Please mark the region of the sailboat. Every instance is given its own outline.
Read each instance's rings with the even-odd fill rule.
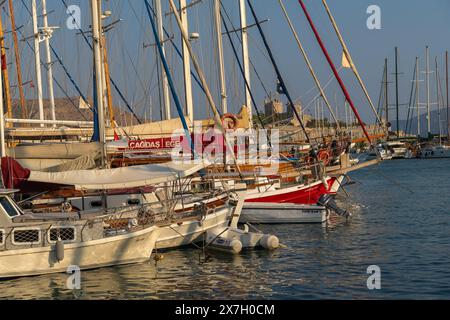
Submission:
[[[446,158],[450,158],[450,148],[449,146],[439,145],[429,145],[426,144],[422,146],[421,147],[417,154],[417,157],[421,159],[431,159]]]
[[[437,56],[435,61],[436,67],[435,71],[436,75],[437,101],[437,109],[439,129],[439,134],[438,138],[428,142],[419,145],[419,149],[417,153],[417,157],[421,159],[431,159],[446,158],[450,158],[450,146],[448,146],[443,143],[443,134],[441,114],[441,105],[444,99],[442,94],[441,79],[440,81]],[[448,68],[448,55],[446,55],[446,64]],[[448,90],[448,82],[447,84],[447,92]],[[447,94],[448,97],[448,91]]]
[[[37,215],[23,212],[11,197],[15,190],[0,190],[0,278],[6,278],[47,274],[52,273],[66,272],[70,266],[76,266],[83,270],[108,266],[141,262],[148,260],[155,246],[158,235],[158,227],[153,223],[126,216],[126,210],[108,211],[102,210],[71,213],[62,212],[49,215]]]
[[[95,168],[88,170],[75,168],[73,163],[60,166],[49,171],[37,171],[24,168],[15,160],[8,158],[2,158],[5,164],[3,172],[4,180],[13,187],[21,188],[25,197],[27,192],[42,191],[21,204],[28,205],[34,214],[39,215],[46,214],[55,208],[70,212],[101,207],[107,210],[116,207],[127,207],[138,211],[138,218],[157,223],[160,228],[155,247],[159,249],[171,248],[196,242],[202,234],[213,232],[218,228],[231,237],[257,235],[246,231],[238,231],[237,224],[242,207],[238,204],[244,200],[234,199],[230,191],[216,188],[211,190],[206,183],[201,183],[198,190],[190,182],[191,176],[204,169],[205,165],[203,161],[198,164],[184,166],[170,162],[159,164],[135,165],[116,168],[104,168],[107,161],[107,153],[103,120],[103,111],[101,95],[103,84],[97,75],[96,82],[98,139],[101,148],[99,157],[103,168]],[[188,126],[176,95],[164,55],[161,55],[177,106],[182,124],[185,130],[185,138],[190,139]],[[94,45],[96,75],[101,74],[101,52],[98,41]],[[244,242],[243,247],[259,246],[259,241]],[[215,124],[221,126],[221,120],[216,111]],[[264,242],[267,248],[277,248],[276,241],[269,246]],[[94,28],[94,39],[100,32]],[[93,0],[93,6],[97,6],[97,12],[99,3]],[[198,69],[199,76],[204,80],[202,72]],[[255,237],[261,239],[265,235],[259,234]],[[209,90],[204,82],[205,92]],[[213,110],[215,106],[211,103]]]
[[[16,123],[34,125],[29,127],[6,127],[5,132],[5,141],[10,142],[11,147],[6,148],[7,156],[14,157],[22,166],[35,170],[45,170],[99,151],[102,147],[96,142],[87,142],[94,133],[93,122],[87,121],[65,121],[56,119],[46,120],[41,116],[37,119],[15,119],[9,114],[5,119],[5,123],[10,124]],[[110,127],[104,128],[107,155],[111,158],[110,163],[113,166],[144,164],[136,155],[136,150],[133,146],[140,142],[157,137],[169,138],[174,130],[182,127],[182,119],[166,119],[161,121],[120,127],[116,126],[113,120],[111,90],[105,81],[108,88],[103,88],[102,101],[107,94],[107,103],[110,119]],[[46,7],[43,5],[44,28],[37,28],[37,10],[33,6],[33,15],[34,37],[45,39],[48,56],[49,52],[48,43],[54,28],[47,25]],[[245,107],[237,115],[224,115],[224,122],[227,117],[232,117],[236,128],[249,129],[250,116]],[[186,121],[189,128],[199,127],[208,128],[214,123],[214,119],[195,120],[188,117]],[[102,44],[101,60],[102,70],[105,74],[105,80],[110,79],[107,56],[106,46]],[[39,43],[34,43],[36,74],[40,69],[41,61],[39,55]],[[62,63],[61,57],[57,55],[52,46],[52,51],[71,81],[74,81],[67,69]],[[118,133],[129,138],[121,144],[112,142]],[[48,65],[49,81],[49,91],[53,83],[51,79],[52,64],[48,62],[43,65]],[[87,105],[87,100],[75,83],[74,85],[80,95],[80,103]],[[93,50],[93,46],[82,30],[81,30],[84,39]],[[146,156],[142,157],[148,162],[160,160]],[[38,94],[37,104],[42,105],[42,94]],[[40,76],[36,75],[38,87],[42,87]],[[53,95],[49,92],[49,101],[54,101]],[[126,157],[134,151],[134,155],[130,158]],[[119,96],[124,99],[123,94],[119,91]],[[112,84],[118,90],[114,82],[111,77]],[[125,105],[130,106],[125,100]],[[55,103],[51,103],[53,109]]]

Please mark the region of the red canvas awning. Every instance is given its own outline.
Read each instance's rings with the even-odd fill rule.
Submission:
[[[22,184],[27,181],[30,175],[30,170],[22,167],[17,161],[12,158],[8,157],[3,157],[1,160],[1,168],[4,186],[9,189],[19,189]]]

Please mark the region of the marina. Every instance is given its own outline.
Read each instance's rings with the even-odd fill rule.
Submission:
[[[441,40],[406,42],[404,35],[361,52],[365,39],[336,1],[234,0],[198,0],[86,1],[6,0],[0,3],[1,80],[0,84],[0,299],[12,300],[210,300],[448,299],[450,295],[445,249],[448,236],[450,141],[450,91],[448,50]],[[386,33],[380,25],[379,5],[369,5],[365,34]],[[183,305],[176,309],[185,316],[198,309],[206,316],[207,310]]]
[[[338,219],[333,219],[324,225],[266,225],[257,227],[268,233],[276,234],[286,246],[284,250],[268,251],[264,250],[248,251],[237,256],[215,251],[208,263],[199,263],[199,250],[193,247],[165,252],[165,258],[156,264],[154,260],[142,264],[100,269],[82,273],[83,288],[78,291],[68,290],[65,286],[67,275],[59,274],[0,282],[0,297],[18,299],[221,299],[350,299],[356,295],[365,299],[444,299],[449,291],[448,255],[437,248],[438,244],[448,246],[448,198],[439,203],[430,200],[440,198],[440,187],[432,188],[425,194],[420,183],[425,176],[430,176],[433,183],[448,188],[448,171],[442,175],[435,175],[449,165],[448,159],[434,160],[431,166],[425,161],[419,160],[386,162],[376,169],[364,169],[352,176],[361,183],[347,187],[352,199],[346,207],[353,212],[351,223]],[[368,291],[366,285],[366,269],[368,264],[378,264],[389,270],[381,291]],[[380,170],[396,181],[411,181],[403,188],[389,182],[380,174]],[[398,197],[413,197],[419,201],[398,203]],[[375,196],[369,192],[373,188],[384,190]],[[434,212],[431,217],[422,214],[425,209]],[[411,169],[419,169],[413,175]],[[439,273],[439,281],[434,277]]]

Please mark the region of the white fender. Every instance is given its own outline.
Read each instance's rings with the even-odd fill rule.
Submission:
[[[264,235],[259,242],[262,247],[268,250],[273,250],[278,248],[280,244],[279,243],[279,238],[273,235]]]

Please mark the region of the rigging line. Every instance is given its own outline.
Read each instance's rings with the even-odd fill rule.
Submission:
[[[442,88],[442,84],[440,76],[440,72],[438,68],[438,61],[436,56],[436,75],[437,81],[436,85],[437,89],[437,104],[438,108],[439,124],[439,136],[440,144],[442,144],[442,139],[443,133],[442,126],[441,109],[442,104],[444,104],[444,97]]]
[[[73,106],[80,114],[85,120],[88,120],[84,114],[81,111],[77,105],[73,102],[71,97],[69,96],[67,92],[56,78],[57,77],[53,76],[53,80],[61,90],[63,93]],[[34,55],[35,52],[33,47],[30,43],[29,40],[26,40],[25,42]],[[32,13],[28,10],[28,8],[24,2],[24,0],[21,0],[23,4],[30,14]],[[46,64],[41,60],[41,65],[43,65],[48,71],[48,68]],[[24,36],[21,30],[19,29],[18,31],[21,37],[25,37]],[[32,104],[32,109],[31,107],[30,113],[31,115],[34,108],[34,104]],[[58,57],[55,52],[55,57],[56,55],[59,60],[59,57]],[[84,99],[83,95],[82,98]]]
[[[331,115],[336,123],[337,128],[338,132],[341,129],[337,118],[328,99],[320,82],[316,74],[309,58],[301,42],[289,16],[285,6],[282,0],[279,0],[279,3],[282,10],[290,28],[296,40],[298,46],[304,58],[310,72],[323,99]]]
[[[163,89],[161,85],[161,81],[158,80],[161,79],[161,75],[162,71],[160,67],[160,64],[156,62],[155,65],[156,65],[157,77],[157,81],[156,81],[158,89],[158,97],[160,109],[160,119],[163,120],[164,118],[164,114],[163,109],[161,106],[163,105],[163,101],[162,92]],[[155,55],[156,57],[158,53],[157,52],[158,50],[156,46],[155,49]]]
[[[157,87],[159,107],[163,105],[162,89],[163,90],[159,79],[161,79],[161,72],[162,72],[160,64],[156,62],[153,69],[150,77],[148,83],[148,91],[146,92],[146,96],[150,97],[153,89]],[[142,10],[142,16],[139,20],[136,10],[130,0],[127,0],[129,5],[140,26],[141,30],[144,31],[143,36],[146,37],[145,27],[143,21],[143,16],[146,11]],[[163,108],[159,108],[159,116],[162,121],[164,118],[163,112]],[[156,85],[152,87],[152,80],[156,71]],[[150,103],[149,107],[150,115],[153,121],[152,103]],[[155,57],[157,57],[158,51],[157,47],[155,45]],[[147,98],[144,103],[147,103]],[[145,56],[145,49],[144,54]]]
[[[313,102],[314,103],[319,97],[320,99],[321,95],[319,91],[306,106],[306,107],[304,108],[306,112],[307,111],[309,110],[311,113],[312,111],[310,108]],[[333,75],[331,75],[329,80],[328,80],[323,87],[323,89],[327,89],[335,79],[335,76]],[[338,69],[338,73],[339,72],[342,70],[342,66]],[[300,100],[300,98],[299,97],[296,101]]]
[[[201,37],[191,45],[194,47],[194,44],[197,48],[197,56],[198,56],[203,70],[206,70],[205,65],[205,60],[204,53],[202,49],[202,41],[203,37]],[[196,14],[196,26],[197,30],[200,30],[200,24],[198,12],[198,7],[195,8]],[[205,104],[209,103],[208,102],[205,94],[203,96],[205,100]],[[210,79],[212,77],[210,73],[209,75]],[[200,99],[201,98],[198,98],[198,102]],[[213,28],[210,29],[213,30]]]
[[[54,55],[60,64],[62,68],[66,74],[69,80],[73,85],[78,93],[87,104],[90,110],[92,110],[92,108],[89,104],[87,99],[76,82],[75,81],[69,72],[58,54],[52,45],[50,45],[50,47]]]
[[[322,2],[330,20],[337,36],[339,40],[344,51],[344,53],[349,63],[351,68],[355,75],[368,101],[370,106],[375,114],[376,118],[380,125],[382,125],[381,119],[377,113],[372,100],[364,83],[358,71],[356,66],[353,61],[352,57],[344,40],[336,22],[326,1],[327,0],[322,0]],[[303,1],[301,6],[304,7]]]
[[[385,68],[383,68],[382,79],[380,83],[381,83],[380,92],[379,94],[378,105],[377,113],[382,117],[383,113],[382,111],[383,109],[383,105],[385,97],[383,82],[384,82],[385,74],[386,71]]]
[[[129,6],[130,6],[133,13],[136,19],[140,26],[140,30],[139,37],[140,39],[143,34],[143,31],[145,31],[145,29],[143,26],[142,19],[139,18],[137,14],[135,9],[131,3],[130,0],[127,0]],[[139,75],[137,69],[136,65],[132,59],[131,60],[131,55],[126,47],[126,52],[129,58],[131,63],[133,64],[133,69],[134,69],[141,86],[145,93],[145,91],[146,91],[144,82]],[[139,49],[137,53],[136,61],[138,61],[142,58],[141,56],[141,52]],[[122,33],[121,35],[120,34],[121,38],[123,37]],[[144,13],[144,11],[142,11],[142,16]]]
[[[409,123],[412,104],[414,91],[415,86],[414,81],[414,80],[416,77],[416,68],[414,68],[413,77],[413,78],[410,95],[408,107],[407,121],[406,122],[405,133],[407,133],[409,128]]]
[[[113,80],[111,76],[110,77],[111,83],[115,89],[121,99],[125,104],[128,109],[132,114],[139,124],[142,124],[142,122],[137,116],[133,109],[126,99],[122,92],[119,88],[115,81]],[[77,29],[82,35],[85,41],[90,49],[93,50],[92,44],[90,42],[86,33],[82,30],[81,26],[77,25]],[[69,8],[65,0],[61,0],[64,5],[67,9]],[[70,15],[74,18],[73,13],[69,10],[68,10]]]
[[[262,87],[265,92],[266,96],[270,96],[270,94],[263,81],[252,59],[249,56],[249,60],[250,64]],[[230,16],[229,15],[222,1],[221,0],[220,4],[226,16],[230,23],[232,28],[235,29],[235,27]],[[234,34],[237,38],[240,44],[241,43],[242,45],[242,40],[239,34],[239,32],[233,32]]]
[[[227,150],[231,150],[233,152],[229,152],[233,163],[239,173],[240,179],[243,180],[242,172],[238,163],[238,161],[228,138],[220,115],[213,98],[206,79],[204,73],[199,64],[198,59],[189,41],[189,36],[187,32],[183,26],[183,23],[179,14],[176,12],[174,14],[179,31],[180,30],[182,38],[186,46],[192,63],[199,76],[203,86],[206,92],[205,94],[207,98],[209,106],[214,114],[214,119],[215,125],[220,131],[222,133],[224,142],[226,145]],[[177,10],[175,5],[174,0],[169,0],[170,7],[175,11]],[[160,43],[157,44],[161,47]]]
[[[195,157],[195,152],[194,143],[191,137],[189,127],[187,123],[183,112],[183,108],[181,105],[178,95],[176,92],[171,73],[162,49],[159,36],[156,27],[153,16],[150,9],[150,5],[148,0],[144,0],[148,14],[156,44],[158,48],[160,58],[162,62],[164,67],[171,92],[181,121],[185,132],[185,135],[188,141],[191,148],[192,155]]]
[[[163,27],[163,30],[166,37],[169,40],[176,52],[179,57],[182,58],[183,56],[180,50],[174,40],[165,27]],[[205,93],[205,91],[200,81],[194,71],[191,71],[191,76],[192,76],[194,80],[203,92]],[[155,12],[153,8],[149,2],[148,6],[148,10],[149,8],[151,12],[154,16],[156,16]]]
[[[310,143],[311,141],[308,133],[301,117],[296,109],[293,101],[282,76],[267,40],[263,31],[261,25],[250,0],[247,0],[250,9],[260,34],[265,46],[270,58],[272,64],[274,68],[281,86],[286,96],[289,101],[290,106],[298,120],[305,135],[307,143]],[[315,158],[318,158],[317,153],[315,147],[313,147]]]
[[[52,45],[50,43],[50,47],[53,53],[62,67],[67,76],[73,85],[74,85],[75,89],[80,95],[87,104],[89,102],[83,93],[65,66],[61,58],[56,51]],[[24,0],[20,0],[25,8],[29,14],[32,17],[32,13],[27,5]],[[41,61],[41,63],[48,71],[48,67],[45,63]],[[27,42],[29,46],[34,54],[34,50],[27,40]],[[19,32],[19,34],[20,32],[22,37],[24,37],[20,29]],[[55,77],[52,78],[56,81]],[[92,110],[90,106],[88,107]]]
[[[265,130],[265,127],[261,117],[261,114],[259,110],[258,105],[255,99],[247,78],[246,77],[244,69],[242,64],[239,58],[236,48],[229,32],[229,28],[224,18],[223,20],[222,9],[220,12],[222,23],[226,31],[228,39],[240,70],[241,74],[243,77],[246,87],[249,91],[252,102],[252,103],[257,114],[258,119],[263,129]],[[268,135],[268,132],[266,130],[267,138],[268,142],[271,149],[272,149],[272,145]]]
[[[415,192],[394,179],[383,173],[383,171],[379,169],[374,167],[370,167],[371,170],[375,171],[382,177],[393,184],[396,185],[402,189],[406,190],[407,191],[412,194],[415,194]]]
[[[413,101],[411,105],[411,110],[412,108],[411,115],[409,120],[408,129],[409,131],[412,135],[412,124],[415,113],[415,109],[417,108],[413,107],[416,105],[417,101],[417,97],[416,90],[418,89],[414,88],[414,96]]]
[[[352,109],[354,114],[358,120],[359,123],[370,145],[372,145],[372,141],[363,121],[362,120],[357,109],[356,108],[350,95],[337,70],[323,42],[304,4],[303,0],[298,0],[299,3],[303,11],[318,42],[330,66],[333,71],[346,98]]]
[[[134,72],[135,72],[136,76],[138,80],[138,82],[143,90],[145,91],[145,85],[143,81],[139,75],[137,67],[133,60],[129,51],[126,46],[123,46],[124,50],[130,61]]]
[[[214,70],[217,65],[218,67],[221,63],[220,58],[221,54],[219,49],[218,40],[212,41],[213,53],[210,59],[210,63],[209,70]],[[209,10],[211,18],[212,23],[214,23],[214,27],[210,29],[210,33],[211,39],[218,38],[217,31],[218,25],[214,22],[216,21],[215,16],[215,5],[214,1],[209,1]],[[215,88],[219,95],[219,99],[222,99],[220,104],[223,112],[224,108],[223,100],[223,96],[226,92],[222,90],[221,79],[221,72],[215,72],[216,76],[214,80],[216,88]],[[222,54],[223,52],[223,45],[222,47]],[[220,71],[221,67],[219,67],[219,69]],[[226,84],[226,79],[225,82]]]
[[[317,145],[313,144],[307,131],[303,121],[298,111],[295,107],[295,105],[288,90],[278,66],[262,29],[261,24],[257,16],[252,4],[250,0],[247,0],[249,7],[266,49],[276,73],[280,85],[283,91],[289,102],[289,106],[293,111],[302,129],[305,136],[306,140],[311,146],[311,154],[313,158],[317,163],[320,173],[320,178],[322,179],[322,183],[328,187],[328,185],[324,177],[325,168],[324,167],[318,156]]]

